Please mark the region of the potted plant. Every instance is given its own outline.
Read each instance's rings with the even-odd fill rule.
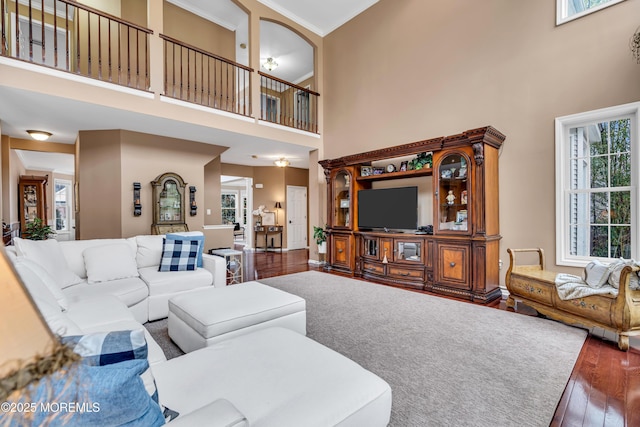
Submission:
[[[318,252],[321,256],[322,259],[326,253],[326,233],[323,227],[314,226],[314,231],[313,236],[318,246]],[[323,259],[320,260],[323,261]]]
[[[34,240],[45,240],[47,239],[56,232],[40,218],[36,217],[31,221],[26,224],[25,229],[23,233],[23,237],[27,239]]]

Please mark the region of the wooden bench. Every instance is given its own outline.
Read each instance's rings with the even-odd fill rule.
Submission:
[[[599,327],[618,334],[618,346],[622,351],[627,351],[629,347],[629,336],[640,335],[640,290],[629,290],[629,274],[637,274],[640,268],[636,267],[626,267],[621,271],[619,292],[617,296],[609,295],[596,295],[568,300],[561,300],[557,294],[555,282],[556,273],[545,269],[544,251],[539,248],[535,249],[507,249],[510,256],[510,266],[506,276],[506,285],[510,294],[506,303],[507,307],[515,308],[516,300],[521,302],[548,317],[572,325],[580,325],[588,328]],[[516,265],[516,254],[525,252],[538,254],[538,263],[533,265]]]

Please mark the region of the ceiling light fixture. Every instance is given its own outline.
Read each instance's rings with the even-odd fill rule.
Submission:
[[[289,166],[290,162],[284,158],[279,158],[281,159],[277,160],[274,162],[276,166],[285,168],[283,167]]]
[[[278,67],[278,65],[272,57],[269,57],[262,65],[262,67],[271,72],[272,71]]]
[[[27,130],[26,132],[34,139],[40,141],[44,141],[48,139],[52,134],[48,132],[44,131],[36,130]]]

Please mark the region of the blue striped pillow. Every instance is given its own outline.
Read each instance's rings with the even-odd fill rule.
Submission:
[[[194,240],[169,240],[163,237],[163,250],[161,260],[158,271],[164,272],[175,271],[189,271],[196,270],[197,260],[199,245],[198,241]]]
[[[132,330],[105,332],[99,332],[82,335],[62,337],[62,342],[72,348],[74,352],[82,356],[82,364],[90,366],[103,366],[136,359],[148,361],[148,347],[143,329]],[[157,404],[159,402],[157,388],[151,370],[147,369],[141,376],[148,393]]]

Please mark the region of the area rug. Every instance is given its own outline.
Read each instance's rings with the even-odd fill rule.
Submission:
[[[306,300],[308,336],[348,357],[387,381],[393,390],[391,426],[471,426],[475,427],[516,426],[549,426],[585,339],[586,331],[548,320],[518,314],[314,271],[259,280],[266,284],[300,296]]]

